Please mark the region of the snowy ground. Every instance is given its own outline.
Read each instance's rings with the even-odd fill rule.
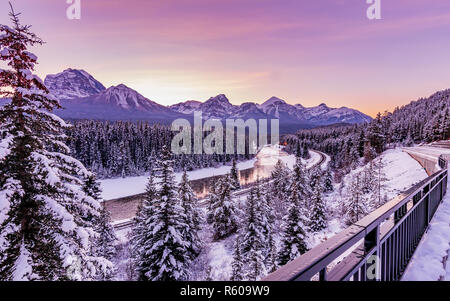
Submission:
[[[417,248],[414,255],[403,276],[402,281],[432,281],[443,280],[450,281],[450,261],[448,260],[450,256],[450,185],[448,185],[447,194],[442,203],[438,208],[435,215],[430,223],[430,227]]]

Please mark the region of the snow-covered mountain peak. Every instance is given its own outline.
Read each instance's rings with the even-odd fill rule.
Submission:
[[[191,114],[195,111],[198,110],[202,103],[198,101],[194,100],[190,100],[188,101],[183,102],[173,105],[169,106],[170,109],[177,112],[185,114]]]
[[[218,96],[212,97],[205,102],[198,106],[198,110],[202,112],[204,118],[223,119],[231,114],[235,111],[236,107],[231,104],[227,97],[223,94],[219,94]]]
[[[334,110],[332,108],[328,107],[325,103],[321,103],[321,104],[315,107],[307,108],[306,109],[309,115],[313,116],[317,116],[328,113],[330,110]]]
[[[266,101],[260,106],[263,108],[267,108],[265,107],[271,106],[275,104],[285,104],[287,103],[283,100],[277,97],[274,96],[272,97]]]
[[[141,95],[136,91],[123,84],[118,84],[120,85],[110,87],[101,94],[98,99],[100,99],[104,102],[121,107],[122,109],[131,110],[129,109],[142,110],[146,110],[150,109],[157,104]]]
[[[49,75],[45,78],[44,82],[47,87],[53,95],[60,99],[70,99],[81,98],[95,95],[100,93],[106,89],[103,85],[87,72],[83,70],[73,69],[69,68],[58,74]]]
[[[227,97],[223,94],[219,94],[218,96],[212,97],[205,102],[204,105],[218,105],[224,107],[232,107],[232,105]]]

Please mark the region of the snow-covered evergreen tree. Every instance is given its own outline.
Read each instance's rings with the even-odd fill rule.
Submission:
[[[272,202],[275,213],[278,219],[284,218],[282,217],[286,215],[288,205],[287,202],[289,191],[289,184],[290,186],[289,177],[289,171],[283,162],[280,159],[276,164],[272,172],[271,177],[271,183],[270,194],[272,198]]]
[[[10,98],[10,102],[0,109],[0,280],[95,280],[101,271],[112,269],[112,263],[106,259],[96,255],[92,243],[97,235],[93,221],[87,218],[99,216],[101,207],[98,201],[83,192],[83,180],[91,175],[80,162],[70,157],[68,147],[64,144],[65,136],[62,131],[70,126],[50,112],[54,109],[60,107],[58,100],[53,97],[40,79],[33,72],[38,58],[26,49],[43,44],[42,40],[32,33],[29,26],[20,25],[18,14],[11,8],[12,27],[0,24],[0,59],[9,70],[0,69],[0,97]]]
[[[145,220],[145,227],[139,227],[136,232],[139,236],[136,241],[138,248],[139,260],[137,265],[141,271],[140,276],[141,280],[160,281],[187,280],[189,276],[188,266],[191,260],[190,253],[192,249],[192,245],[190,241],[185,241],[186,216],[177,193],[176,188],[173,170],[173,163],[168,149],[165,145],[162,149],[162,159],[158,161],[155,171],[155,175],[159,180],[159,186],[156,190],[156,195],[150,202],[148,207],[145,201],[141,210],[148,210],[146,214],[140,213],[140,217]]]
[[[376,204],[374,209],[375,209],[385,204],[386,200],[387,201],[385,193],[386,184],[385,184],[388,179],[384,171],[385,165],[381,156],[374,161],[374,174],[375,180],[374,185],[376,198]]]
[[[312,168],[309,171],[309,184],[310,192],[314,190],[315,187],[322,185],[322,171],[319,166],[318,168],[317,166]]]
[[[295,151],[295,154],[296,158],[301,158],[302,156],[302,150],[300,142],[297,140]]]
[[[96,255],[104,258],[110,261],[112,261],[116,253],[116,248],[115,250],[114,243],[118,240],[111,222],[111,218],[110,213],[107,209],[103,207],[100,212],[100,217],[97,223],[95,228],[99,235],[95,241],[95,245]],[[116,269],[106,269],[104,270],[100,270],[97,279],[101,281],[108,281],[113,280]]]
[[[153,232],[148,231],[152,225],[155,213],[156,197],[157,196],[156,189],[154,182],[154,176],[153,171],[151,171],[147,182],[145,196],[142,203],[138,208],[137,213],[134,219],[134,224],[130,236],[132,265],[136,268],[138,276],[138,280],[145,281],[149,279],[147,275],[150,271],[151,265],[148,258],[144,253],[152,246],[148,245],[153,237]]]
[[[333,180],[333,178],[332,173],[330,168],[327,168],[324,174],[324,193],[329,193],[334,191]]]
[[[367,141],[364,146],[364,162],[367,163],[373,160],[377,155],[376,151],[375,150],[371,145],[370,142]]]
[[[261,249],[253,248],[251,248],[246,257],[248,266],[247,265],[246,274],[246,279],[250,281],[257,281],[261,279],[266,273],[266,269],[264,263],[264,257],[263,253]]]
[[[102,205],[99,216],[88,217],[88,219],[93,219],[95,227],[94,227],[98,234],[98,236],[93,241],[95,253],[98,256],[105,258],[110,261],[112,260],[116,253],[114,245],[117,239],[114,229],[111,223],[111,219],[110,212],[105,208],[105,204]],[[83,190],[87,195],[98,201],[102,201],[101,194],[100,184],[96,179],[95,175],[91,173],[84,182]],[[100,270],[97,278],[95,279],[102,281],[107,281],[112,280],[116,269],[107,269],[105,270]]]
[[[311,158],[311,156],[309,152],[308,145],[307,147],[306,143],[303,144],[302,157],[303,159],[307,160]]]
[[[101,193],[100,184],[97,180],[95,174],[90,174],[84,181],[83,188],[82,188],[85,193],[89,196],[98,201],[101,201]]]
[[[281,245],[281,249],[278,255],[278,261],[279,265],[284,265],[307,251],[306,239],[305,226],[304,220],[299,211],[299,207],[300,201],[296,190],[293,190],[290,199],[290,206],[288,215],[286,219]]]
[[[373,161],[370,161],[363,169],[361,173],[359,174],[361,175],[360,180],[361,193],[365,195],[373,192],[375,188],[376,182],[375,171],[375,167]]]
[[[213,206],[218,203],[218,197],[216,191],[216,187],[217,183],[212,183],[209,188],[209,193],[207,197],[208,208],[207,215],[207,219],[206,219],[208,224],[212,224],[214,220],[214,213]]]
[[[244,264],[243,260],[244,260],[241,254],[241,251],[240,238],[237,234],[234,246],[233,258],[232,267],[232,272],[231,281],[240,281],[244,280]]]
[[[232,188],[230,179],[229,175],[220,178],[217,182],[217,185],[215,189],[215,193],[216,197],[212,200],[216,201],[211,205],[211,216],[214,232],[213,236],[215,240],[223,239],[227,237],[236,232],[238,225],[235,206],[234,201],[231,195]]]
[[[270,187],[267,183],[263,184],[258,180],[255,186],[255,190],[257,203],[256,204],[256,211],[258,216],[258,220],[260,224],[261,231],[263,238],[263,248],[262,250],[265,262],[270,261],[269,257],[270,257],[272,249],[270,248],[272,247],[271,242],[273,243],[273,238],[275,231],[275,215],[273,211],[273,206],[272,200],[269,193]]]
[[[239,190],[241,187],[239,177],[239,169],[238,171],[236,160],[233,159],[232,163],[232,167],[230,172],[230,176],[233,190]]]
[[[346,194],[348,196],[345,200],[343,206],[343,210],[345,222],[349,225],[356,222],[367,214],[369,210],[365,199],[362,192],[362,188],[361,179],[362,177],[360,173],[358,173],[352,176],[351,181]]]
[[[308,211],[309,210],[311,210],[314,205],[313,197],[313,192],[318,189],[319,189],[320,193],[322,193],[323,189],[323,182],[322,171],[320,167],[314,167],[309,170],[309,185],[308,189],[309,195],[305,198],[307,199],[306,203]]]
[[[271,273],[277,270],[278,267],[277,258],[278,257],[277,250],[273,236],[271,236],[269,237],[268,248],[270,251],[267,257],[266,258],[265,263],[266,269],[268,273]]]
[[[312,193],[312,210],[310,216],[309,229],[310,227],[311,232],[317,232],[321,231],[327,227],[326,211],[324,201],[322,197],[322,185],[317,185],[314,189]]]
[[[267,238],[265,237],[266,227],[266,221],[264,217],[264,212],[260,205],[263,201],[257,190],[259,189],[253,186],[252,188],[246,202],[245,211],[245,218],[243,231],[242,254],[247,264],[246,277],[248,280],[255,281],[265,272],[265,268],[264,264],[265,260],[265,251]]]
[[[308,182],[308,173],[300,158],[297,158],[293,169],[292,176],[292,180],[291,184],[289,188],[289,193],[292,194],[292,191],[295,190],[300,201],[300,205],[307,211],[307,202],[305,201],[311,193],[311,189]]]
[[[367,137],[371,147],[373,147],[378,154],[379,154],[384,151],[385,145],[385,139],[386,139],[383,127],[383,122],[382,117],[380,113],[378,113],[375,120],[370,124],[367,130]]]
[[[187,226],[184,230],[184,240],[189,242],[191,246],[191,257],[194,258],[200,253],[201,245],[200,240],[198,236],[198,231],[200,230],[201,218],[201,212],[198,206],[198,201],[190,185],[187,173],[188,172],[184,171],[178,191],[178,194],[181,201],[181,204],[184,209],[184,213],[186,217],[185,223]]]

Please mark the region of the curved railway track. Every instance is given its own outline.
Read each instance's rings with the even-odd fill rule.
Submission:
[[[125,229],[129,228],[134,224],[133,220],[128,220],[123,222],[115,224],[114,228],[116,231]],[[234,197],[247,195],[250,192],[251,188],[257,183],[253,183],[248,185],[244,188],[240,190],[233,193],[232,196],[235,196]],[[322,166],[325,162],[326,160],[326,156],[323,152],[313,150],[313,152],[315,152],[320,155],[320,160],[308,169],[311,169]],[[207,206],[207,199],[205,198],[200,200],[199,201],[199,206],[203,208]],[[261,180],[262,184],[269,181],[270,182],[268,178]]]

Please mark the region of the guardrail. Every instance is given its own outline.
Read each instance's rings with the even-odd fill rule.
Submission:
[[[361,220],[353,224],[349,227],[266,277],[263,281],[306,281],[310,280],[331,281],[367,281],[371,280],[392,281],[399,280],[445,194],[447,189],[448,175],[447,167],[449,162],[441,156],[439,163],[443,170],[439,171],[379,208]]]
[[[448,163],[450,160],[450,155],[441,155],[438,160],[438,164],[440,168],[444,169],[448,169]]]

